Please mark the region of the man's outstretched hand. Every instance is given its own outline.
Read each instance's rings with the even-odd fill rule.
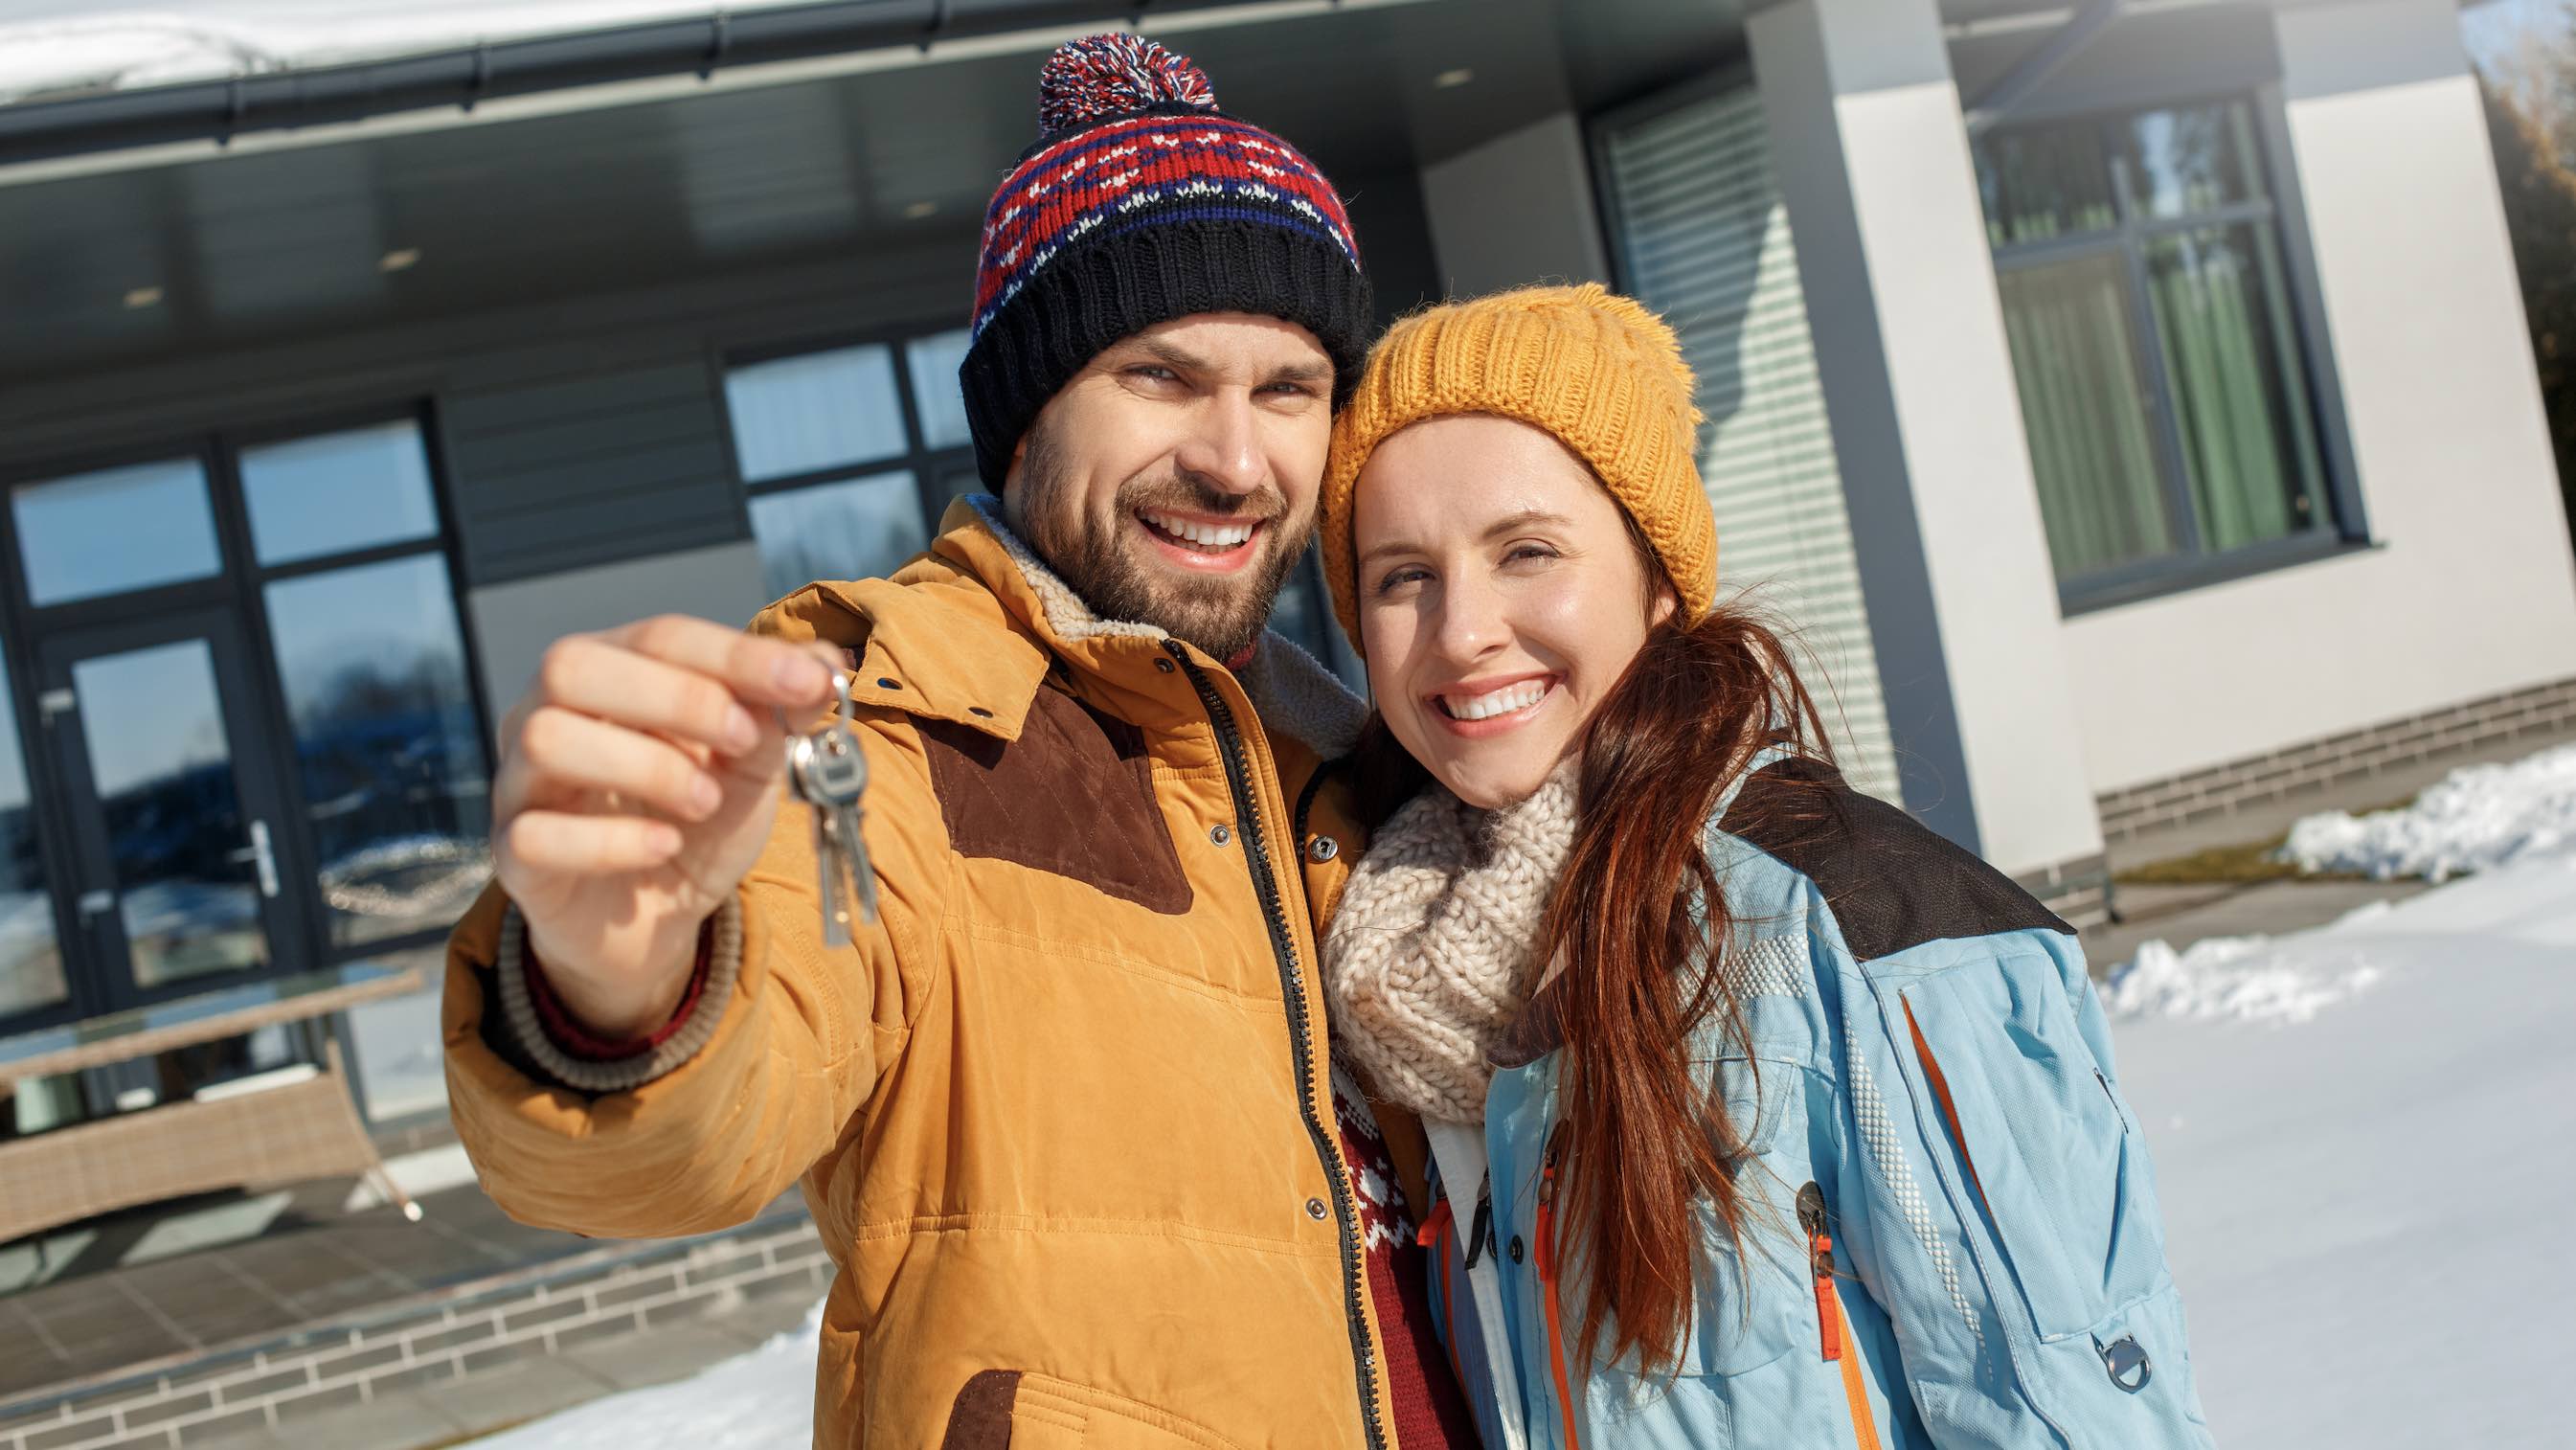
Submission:
[[[527,922],[528,941],[554,993],[587,1028],[611,1039],[642,1035],[669,1018],[686,989],[701,926],[734,891],[763,849],[778,810],[786,758],[780,710],[808,713],[833,699],[831,672],[845,657],[829,645],[784,643],[692,617],[665,615],[598,633],[567,636],[549,648],[532,685],[503,721],[493,830],[496,876]]]

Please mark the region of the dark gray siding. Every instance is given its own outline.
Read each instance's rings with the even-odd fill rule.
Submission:
[[[66,377],[0,390],[0,467],[124,448],[180,447],[210,429],[296,425],[363,408],[424,402],[430,407],[464,586],[477,587],[745,539],[748,518],[721,403],[723,359],[735,352],[950,326],[963,319],[970,303],[974,236],[952,232],[908,249],[615,294]]]
[[[456,525],[469,574],[482,585],[745,537],[749,529],[708,354],[702,352],[658,363],[497,388],[461,390],[445,395],[443,412]]]

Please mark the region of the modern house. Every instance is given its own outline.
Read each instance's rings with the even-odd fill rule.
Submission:
[[[2451,0],[1125,0],[913,0],[580,7],[588,28],[548,29],[544,7],[369,3],[327,45],[204,23],[121,68],[112,15],[1,28],[0,407],[0,1039],[368,959],[435,965],[442,929],[481,879],[492,728],[554,636],[667,609],[737,621],[805,578],[880,573],[922,545],[946,501],[976,485],[954,380],[982,203],[1032,134],[1035,60],[1066,35],[1131,22],[1198,59],[1227,107],[1297,139],[1346,191],[1384,310],[1544,278],[1610,280],[1672,316],[1700,373],[1723,574],[1789,618],[1822,667],[1855,776],[2077,914],[2101,910],[2106,839],[2477,736],[2497,719],[2576,707],[2576,583],[2483,122]],[[303,1051],[284,1036],[22,1087],[0,1106],[0,1139],[148,1103]],[[357,1081],[380,1128],[441,1105],[433,989],[350,1013]],[[1311,577],[1283,604],[1280,627],[1348,669]],[[438,31],[422,16],[507,9],[512,29]]]

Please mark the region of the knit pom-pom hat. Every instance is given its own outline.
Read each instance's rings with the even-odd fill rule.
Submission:
[[[1694,622],[1708,611],[1716,588],[1717,543],[1714,518],[1696,466],[1698,410],[1693,374],[1670,327],[1646,306],[1594,284],[1519,289],[1427,309],[1398,321],[1370,353],[1355,395],[1338,416],[1321,495],[1321,550],[1336,614],[1354,649],[1362,650],[1352,526],[1355,484],[1379,443],[1411,424],[1438,416],[1484,413],[1516,419],[1546,430],[1583,459],[1643,534],[1680,596],[1682,619]]]
[[[969,347],[959,375],[980,475],[999,492],[1019,440],[1044,404],[1103,349],[1160,322],[1201,313],[1240,312],[1280,317],[1312,332],[1335,365],[1335,405],[1350,396],[1372,327],[1372,308],[1355,238],[1342,201],[1318,167],[1278,136],[1221,112],[1207,77],[1185,57],[1134,35],[1112,32],[1066,43],[1041,68],[1039,136],[992,197],[983,229]]]

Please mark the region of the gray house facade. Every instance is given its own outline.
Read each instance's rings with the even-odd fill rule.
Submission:
[[[2038,5],[2012,0],[1325,0],[1260,4],[872,1],[761,6],[154,85],[21,95],[0,117],[0,1039],[367,959],[424,965],[484,874],[492,732],[552,638],[666,609],[737,621],[806,578],[880,573],[920,547],[947,501],[977,486],[954,382],[983,200],[1032,134],[1035,61],[1081,29],[1130,23],[1195,56],[1227,107],[1295,138],[1345,190],[1383,310],[1545,278],[1608,280],[1671,315],[1700,374],[1724,583],[1754,589],[1812,652],[1852,774],[2081,916],[2103,909],[2106,839],[2471,734],[2501,713],[2576,709],[2576,587],[2476,94],[2447,0]],[[25,1086],[0,1108],[0,1136],[37,1132],[294,1058],[283,1037],[151,1068]],[[441,1111],[434,991],[351,1013],[358,1083],[379,1126]],[[1278,626],[1357,678],[1310,572],[1282,603]]]

